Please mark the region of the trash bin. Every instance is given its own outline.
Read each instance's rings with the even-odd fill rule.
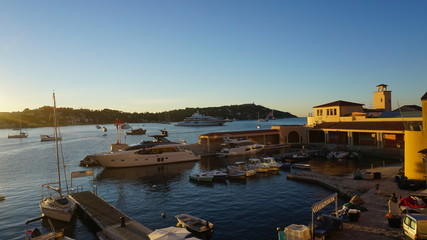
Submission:
[[[400,228],[401,226],[401,217],[392,217],[390,218],[386,218],[388,219],[388,223],[390,227],[395,228]]]
[[[350,222],[354,222],[358,221],[359,216],[360,212],[359,210],[355,209],[349,209],[348,214],[349,220]]]
[[[374,172],[373,175],[374,179],[381,179],[381,172]]]

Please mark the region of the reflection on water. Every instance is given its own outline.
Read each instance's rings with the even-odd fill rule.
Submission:
[[[160,165],[145,166],[126,168],[105,168],[97,175],[96,180],[100,181],[109,180],[113,180],[119,185],[130,182],[135,186],[142,186],[146,187],[149,191],[153,191],[157,192],[159,191],[166,192],[171,190],[170,185],[174,182],[180,181],[182,176],[183,175],[187,175],[193,169],[197,162],[192,161],[188,162],[175,163]]]
[[[166,183],[176,181],[180,176],[182,174],[189,171],[194,168],[196,162],[192,161],[191,162],[171,163],[170,164],[158,165],[145,166],[125,168],[105,168],[97,175],[96,180],[113,180],[137,182],[145,182],[156,178],[160,179]]]

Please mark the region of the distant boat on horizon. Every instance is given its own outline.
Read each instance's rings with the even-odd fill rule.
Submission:
[[[201,115],[198,111],[191,116],[184,119],[185,120],[175,125],[178,126],[220,126],[224,125],[225,121],[226,120],[221,120],[221,119],[210,116],[206,116],[202,114]]]

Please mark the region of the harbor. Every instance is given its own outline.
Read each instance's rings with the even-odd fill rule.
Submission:
[[[180,163],[129,168],[120,168],[114,169],[99,167],[91,167],[95,173],[95,179],[81,178],[73,179],[73,185],[97,185],[97,195],[131,218],[152,230],[176,225],[175,214],[188,213],[215,223],[215,230],[210,239],[232,239],[236,234],[250,238],[250,229],[256,230],[263,239],[275,239],[275,227],[293,223],[306,224],[310,221],[310,205],[333,192],[321,186],[286,180],[286,171],[282,170],[277,174],[270,174],[261,177],[249,178],[243,181],[233,180],[216,183],[212,185],[200,184],[189,181],[189,174],[201,171],[219,169],[240,161],[246,161],[249,156],[221,157],[209,157],[194,161]],[[26,220],[40,216],[39,202],[41,185],[50,179],[54,180],[56,170],[53,164],[54,159],[44,157],[54,155],[53,143],[39,141],[39,133],[46,132],[47,128],[31,129],[29,138],[10,141],[7,137],[7,130],[0,130],[1,138],[2,163],[1,174],[2,181],[11,183],[1,185],[1,193],[6,199],[0,203],[2,211],[2,229],[9,229],[0,233],[2,239],[17,239],[22,237],[24,224]],[[89,169],[78,164],[87,154],[105,151],[115,141],[116,135],[112,132],[106,136],[92,125],[82,126],[61,127],[62,141],[68,171],[80,171]],[[258,126],[258,121],[236,121],[220,127],[191,129],[160,124],[145,124],[148,133],[158,133],[159,129],[167,128],[170,139],[178,141],[186,136],[188,144],[196,144],[198,136],[205,132],[235,129],[247,130]],[[66,235],[76,239],[96,239],[96,235],[80,216],[76,216],[69,225],[53,221],[60,229],[64,228]],[[268,124],[295,124],[297,120],[303,123],[304,119],[285,119],[264,123],[266,129]],[[126,143],[134,143],[149,137],[143,136],[126,136]],[[23,172],[20,182],[11,182],[6,179],[13,179],[16,172]],[[352,163],[337,162],[337,168],[348,171],[347,165]],[[368,159],[367,168],[372,163],[379,166],[383,162],[375,159]],[[259,152],[259,156],[273,155],[274,152]],[[328,168],[327,162],[320,162]],[[166,218],[160,215],[166,212]]]

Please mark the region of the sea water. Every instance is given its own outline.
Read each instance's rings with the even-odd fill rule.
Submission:
[[[281,170],[278,174],[260,176],[242,181],[227,181],[210,184],[200,184],[189,181],[188,175],[193,172],[223,168],[237,161],[246,160],[248,156],[229,158],[206,158],[192,162],[130,168],[105,169],[101,167],[91,167],[95,172],[95,177],[73,179],[73,186],[84,185],[88,190],[93,185],[97,186],[98,195],[119,209],[127,215],[143,224],[152,230],[176,225],[174,216],[181,213],[187,213],[215,223],[215,231],[209,238],[214,240],[241,239],[250,240],[277,239],[276,227],[283,227],[293,224],[309,224],[311,220],[311,205],[332,194],[332,192],[316,185],[286,180],[286,172]],[[42,196],[42,184],[57,181],[57,170],[54,142],[40,142],[39,134],[52,134],[52,128],[28,129],[29,137],[24,139],[7,139],[9,129],[0,130],[0,195],[7,197],[0,204],[0,239],[23,239],[26,220],[41,216],[38,204]],[[70,171],[80,171],[88,169],[79,165],[79,161],[89,154],[108,151],[110,144],[116,142],[118,136],[114,125],[103,125],[109,130],[105,133],[93,125],[61,127],[62,145],[68,178]],[[169,139],[173,141],[185,141],[189,144],[197,142],[199,135],[212,132],[269,129],[273,125],[293,125],[306,123],[306,118],[295,118],[270,121],[260,123],[256,121],[236,121],[227,123],[223,126],[209,127],[180,127],[173,124],[157,124],[153,123],[131,124],[134,128],[147,128],[147,134],[130,136],[119,135],[121,141],[131,144],[150,139],[147,135],[159,134],[161,129],[166,129],[169,133]],[[96,230],[82,216],[78,216],[69,224],[52,221],[57,229],[63,228],[67,236],[77,239],[96,239]],[[312,163],[318,169],[340,168],[347,171],[351,171],[356,166],[354,162],[345,161],[333,163],[320,162]],[[49,229],[45,221],[40,227]],[[333,211],[333,205],[324,211]],[[166,218],[160,215],[166,212]]]

